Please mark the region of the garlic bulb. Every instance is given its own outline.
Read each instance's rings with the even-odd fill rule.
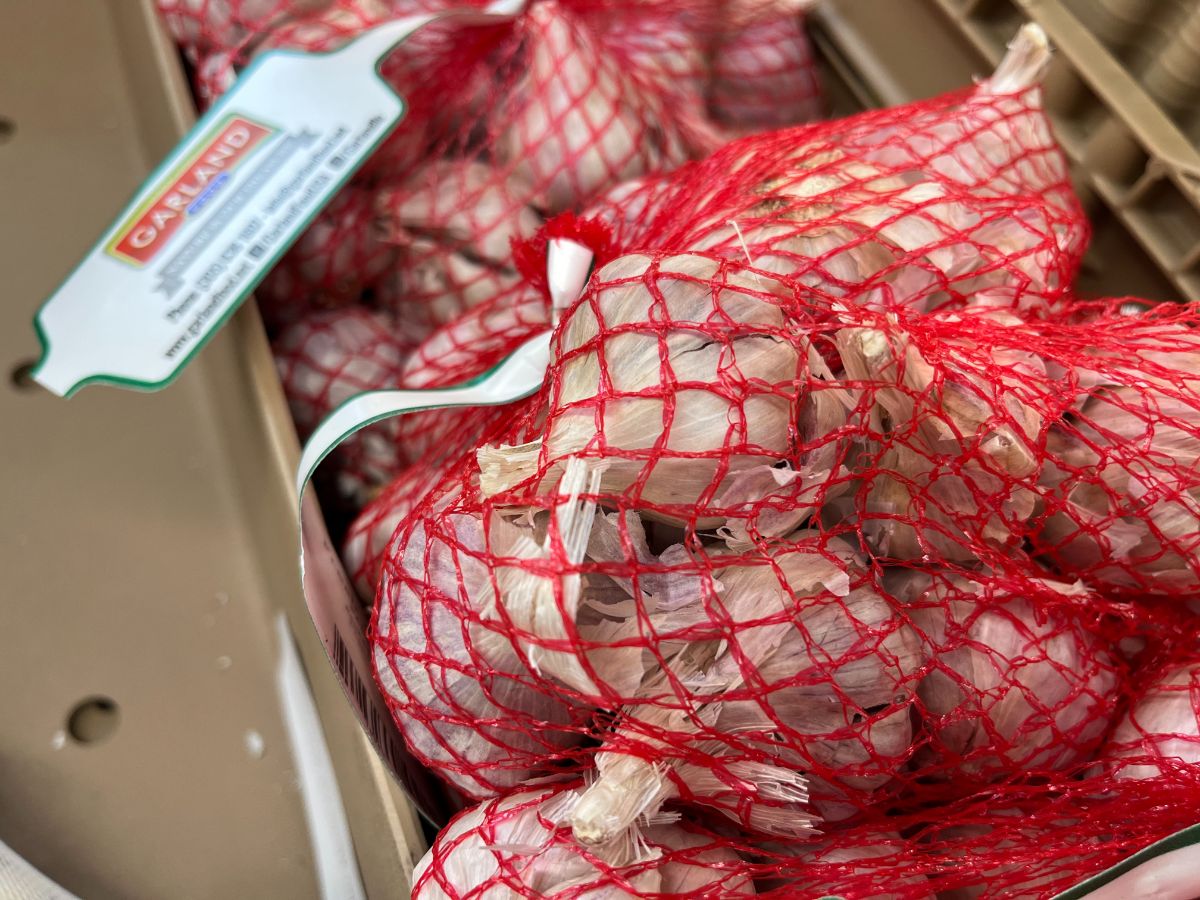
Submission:
[[[669,216],[672,209],[672,199],[675,193],[675,184],[671,178],[662,175],[637,178],[622,182],[606,191],[583,211],[581,219],[598,219],[610,228],[614,247],[632,246],[644,236],[653,232],[657,218],[660,214]]]
[[[708,99],[709,110],[718,121],[742,132],[768,131],[816,119],[821,115],[824,105],[813,52],[803,25],[803,13],[813,0],[735,0],[724,4],[728,23],[712,55]]]
[[[571,818],[575,836],[584,843],[604,844],[642,815],[652,814],[673,798],[710,806],[752,830],[800,838],[810,833],[814,820],[805,810],[809,787],[804,772],[815,771],[829,782],[829,797],[860,796],[887,781],[906,760],[911,738],[908,707],[913,689],[904,687],[906,673],[919,667],[919,644],[888,604],[868,587],[851,587],[849,565],[857,565],[849,548],[800,531],[765,557],[695,557],[691,568],[705,574],[692,600],[656,618],[657,597],[633,598],[651,613],[633,618],[656,637],[647,643],[643,681],[595,760],[599,777],[588,787]],[[679,578],[663,574],[647,587]]]
[[[949,116],[936,107],[896,126],[911,140],[895,141],[889,132],[880,132],[870,158],[875,162],[898,167],[918,166],[971,189],[976,195],[997,197],[1046,192],[1045,199],[1064,209],[1075,210],[1077,202],[1070,192],[1066,161],[1051,133],[1051,125],[1043,107],[1040,85],[1051,60],[1051,49],[1045,33],[1037,24],[1027,24],[1018,31],[995,72],[976,86]]]
[[[531,337],[547,328],[549,323],[547,304],[538,292],[526,285],[517,294],[500,296],[465,313],[432,333],[406,356],[399,375],[399,386],[406,389],[442,388],[467,382],[482,375]],[[491,429],[516,407],[511,404],[501,407],[451,407],[414,411],[376,426],[371,430],[384,429],[395,457],[401,464],[436,463],[476,447]]]
[[[963,314],[940,313],[905,326],[882,319],[877,327],[848,326],[837,331],[835,338],[857,419],[876,437],[878,449],[858,459],[863,486],[849,502],[840,506],[840,516],[855,521],[874,553],[899,561],[935,557],[958,562],[972,561],[986,545],[1004,547],[1013,545],[1035,510],[1034,486],[1040,464],[1039,437],[1043,427],[1042,394],[1051,390],[1042,361],[1034,354],[1002,339],[1002,329],[1019,322],[1010,312],[980,308]],[[995,343],[991,346],[979,344],[981,328]]]
[[[552,345],[550,411],[544,437],[523,445],[480,448],[481,486],[487,495],[503,492],[539,474],[546,485],[557,480],[562,459],[580,453],[604,462],[601,489],[607,493],[627,492],[644,511],[668,519],[685,520],[718,494],[732,472],[784,458],[792,439],[792,408],[804,362],[788,336],[783,309],[773,292],[788,293],[782,284],[704,255],[693,254],[659,259],[638,255],[622,257],[598,271],[583,299],[566,314]]]
[[[586,554],[595,517],[600,474],[581,459],[569,459],[558,487],[559,499],[551,512],[546,535],[540,539],[528,533],[520,537],[510,553],[522,559],[522,565],[505,565],[497,569],[495,607],[505,613],[502,619],[497,615],[497,629],[515,633],[512,642],[535,673],[550,675],[583,694],[594,696],[604,691],[625,697],[637,690],[642,675],[642,648],[636,645],[612,645],[611,639],[627,633],[628,611],[623,621],[613,622],[603,609],[602,599],[594,589],[585,596],[585,579],[578,569]],[[553,565],[553,573],[545,572],[546,561]],[[571,647],[567,650],[554,649],[564,644]]]
[[[528,204],[530,189],[517,178],[509,176],[487,164],[469,160],[435,160],[412,175],[401,187],[383,190],[377,197],[376,207],[387,231],[403,230],[413,234],[436,238],[450,246],[462,245],[473,258],[497,264],[509,261],[512,240],[530,237],[542,223],[539,216]]]
[[[635,84],[653,110],[660,112],[660,124],[675,129],[684,149],[692,156],[706,155],[728,139],[709,119],[704,100],[705,81],[708,73],[707,46],[715,29],[708,0],[698,4],[668,1],[597,6],[589,21],[606,55],[618,60],[624,74]],[[654,131],[655,138],[661,139],[661,132]]]
[[[227,50],[235,48],[250,35],[293,17],[305,15],[329,5],[334,0],[155,0],[158,10],[168,31],[176,42],[189,49],[204,50]]]
[[[535,290],[524,285],[514,296],[505,295],[494,302],[481,304],[469,310],[435,331],[415,348],[403,364],[401,377],[403,386],[409,388],[441,387],[469,380],[497,363],[528,338],[550,326],[547,301]]]
[[[386,242],[400,248],[393,282],[377,293],[378,302],[417,326],[445,325],[467,310],[519,289],[521,281],[511,262],[511,242],[532,235],[542,223],[539,216],[526,204],[530,194],[523,184],[486,164],[468,161],[438,161],[426,166],[399,188],[385,190],[378,195],[377,208]]]
[[[419,461],[404,470],[357,514],[347,531],[341,554],[344,565],[360,599],[368,605],[374,601],[387,546],[398,527],[436,484],[442,474],[426,461]]]
[[[793,531],[821,509],[826,509],[857,488],[852,473],[857,455],[857,446],[866,440],[848,427],[855,402],[811,343],[806,354],[810,378],[805,395],[799,405],[797,421],[797,444],[789,464],[761,465],[742,470],[730,479],[715,505],[725,516],[725,524],[717,531],[731,550],[746,551],[760,541],[777,539]]]
[[[269,49],[299,49],[311,52],[319,52],[335,50],[364,31],[387,20],[391,14],[387,0],[336,0],[319,4],[313,0],[306,0],[302,5],[308,6],[268,30],[255,48],[256,54]]]
[[[529,53],[523,76],[498,119],[506,123],[497,146],[497,156],[533,186],[540,205],[549,214],[576,207],[613,184],[658,169],[677,165],[686,159],[686,148],[670,120],[671,110],[654,102],[653,94],[628,77],[617,61],[604,53],[594,35],[557,0],[547,0],[528,6],[519,23]]]
[[[1146,779],[1161,776],[1176,768],[1200,765],[1200,664],[1192,663],[1167,670],[1146,689],[1118,724],[1101,756],[1118,779]]]
[[[1200,414],[1200,344],[1189,327],[1148,320],[1134,332],[1124,327],[1118,335],[1126,348],[1126,360],[1103,361],[1104,371],[1079,376],[1089,387],[1071,419],[1057,424],[1047,448],[1051,460],[1041,480],[1045,514],[1033,551],[1069,575],[1081,577],[1099,588],[1142,595],[1191,595],[1200,587],[1200,561],[1195,536],[1200,529],[1200,479],[1193,463],[1200,451],[1200,440],[1194,424]]]
[[[454,900],[467,896],[497,900],[520,897],[564,897],[609,900],[650,896],[700,898],[752,896],[755,892],[736,853],[715,841],[671,823],[647,825],[630,846],[609,848],[607,857],[580,848],[561,832],[560,820],[577,799],[576,791],[540,786],[487,802],[459,814],[440,835],[413,872],[413,900]]]
[[[957,575],[930,577],[907,571],[899,595],[911,598],[910,616],[927,646],[933,664],[917,689],[930,742],[924,761],[927,774],[943,778],[994,777],[1065,769],[1087,758],[1107,731],[1119,680],[1119,667],[1100,640],[1063,612],[1047,606],[1045,592],[1063,598],[1086,593],[1081,586],[1033,578],[1025,584],[1028,596],[1012,593],[1014,587],[1002,578],[969,580]]]
[[[387,315],[357,308],[312,313],[285,330],[273,345],[276,366],[298,431],[303,438],[344,401],[364,391],[394,388],[399,384],[406,353],[397,336],[395,325]],[[392,419],[367,429],[335,450],[338,491],[357,506],[398,471],[401,463],[397,449],[398,419]]]
[[[709,250],[800,281],[821,296],[879,308],[909,307],[924,311],[950,303],[966,305],[977,292],[1008,293],[1017,308],[1044,307],[1050,295],[1070,285],[1089,231],[1071,191],[1062,154],[1050,139],[1045,115],[1030,98],[997,94],[997,85],[1011,90],[1036,83],[1048,57],[1043,34],[1033,25],[1016,42],[997,73],[966,101],[956,98],[863,115],[827,128],[797,130],[792,142],[770,135],[734,143],[688,175],[692,186],[682,194],[693,215],[679,224],[674,246]],[[991,133],[1017,117],[1013,104],[1039,123],[1018,129],[1010,142],[996,141]]]
[[[235,61],[238,57],[238,51],[226,50],[204,54],[196,61],[193,76],[193,85],[198,107],[204,110],[228,91],[236,81]]]
[[[394,262],[396,249],[382,241],[382,233],[375,223],[372,194],[364,188],[349,186],[342,189],[306,230],[256,291],[259,307],[270,324],[291,323],[299,313],[312,306],[342,306],[360,301],[365,290],[381,278]]]
[[[935,267],[917,257],[901,268],[896,261],[928,244],[932,228],[921,215],[931,190],[925,186],[911,187],[900,178],[822,142],[790,150],[787,156],[764,149],[761,155],[755,141],[734,144],[726,155],[738,151],[738,156],[716,168],[747,168],[746,180],[754,179],[732,205],[723,205],[690,230],[695,236],[685,241],[688,249],[718,252],[759,269],[793,279],[826,297],[858,297],[866,284],[887,283],[896,304],[935,305],[932,286],[939,276]],[[944,243],[944,233],[934,233]]]
[[[487,797],[522,784],[581,741],[585,730],[565,704],[532,682],[527,665],[517,656],[509,639],[498,629],[486,627],[481,618],[494,606],[495,560],[504,559],[519,564],[546,526],[518,509],[508,516],[484,512],[463,473],[448,478],[422,514],[410,519],[396,534],[385,557],[371,637],[375,673],[397,724],[415,754],[471,798]]]

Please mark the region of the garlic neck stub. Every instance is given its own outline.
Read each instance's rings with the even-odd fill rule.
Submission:
[[[711,503],[731,475],[749,466],[775,463],[786,455],[794,438],[794,405],[806,364],[790,332],[780,297],[792,293],[785,284],[711,257],[693,254],[658,258],[640,255],[619,258],[595,274],[585,295],[566,315],[552,347],[550,405],[545,434],[539,441],[521,446],[483,448],[479,455],[483,490],[494,495],[536,478],[539,491],[550,490],[560,477],[563,458],[582,454],[603,464],[601,490],[625,497],[647,515],[677,521],[687,520],[696,506]]]

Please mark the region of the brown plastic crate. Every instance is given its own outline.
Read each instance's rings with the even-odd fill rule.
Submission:
[[[97,388],[66,402],[29,383],[24,366],[37,352],[31,317],[194,116],[175,51],[160,30],[150,0],[77,0],[52,6],[38,0],[5,0],[0,19],[0,263],[5,279],[0,332],[4,382],[0,385],[0,465],[5,477],[0,537],[5,596],[0,609],[0,839],[65,888],[87,898],[316,897],[319,885],[276,685],[277,615],[284,611],[297,638],[336,771],[364,886],[371,897],[407,897],[409,872],[425,846],[415,816],[363,737],[312,629],[299,588],[292,475],[299,450],[255,310],[241,311],[173,387],[153,395]]]

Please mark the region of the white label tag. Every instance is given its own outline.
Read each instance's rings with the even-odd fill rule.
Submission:
[[[211,108],[152,175],[109,230],[37,314],[35,323],[44,352],[32,376],[50,391],[65,397],[87,384],[99,382],[152,390],[167,385],[234,311],[331,198],[397,125],[405,103],[378,75],[377,64],[399,42],[436,16],[422,15],[386,22],[332,53],[314,55],[281,49],[264,53],[240,77],[234,87]],[[506,0],[473,17],[510,14],[524,4]]]

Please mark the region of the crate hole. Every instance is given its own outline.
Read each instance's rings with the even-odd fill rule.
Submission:
[[[0,116],[0,145],[12,140],[15,135],[16,131],[16,125],[12,120],[4,116]]]
[[[108,697],[96,696],[85,699],[77,704],[70,713],[67,720],[67,732],[74,741],[83,745],[91,745],[105,740],[114,734],[118,726],[120,715],[118,705]]]
[[[33,379],[33,371],[36,366],[36,360],[25,360],[16,364],[10,371],[10,383],[19,390],[24,391],[34,390],[37,386],[37,382]]]

